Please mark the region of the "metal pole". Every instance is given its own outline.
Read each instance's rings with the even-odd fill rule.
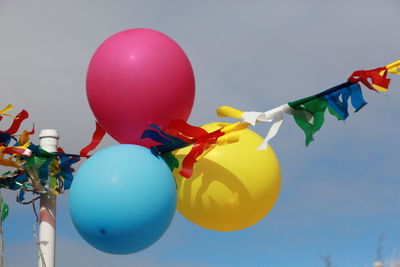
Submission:
[[[40,195],[40,213],[39,236],[39,267],[55,267],[55,252],[56,230],[56,195],[50,193],[46,193]],[[47,130],[42,130],[39,136],[40,142],[40,147],[48,152],[57,152],[58,140],[59,136],[56,130],[46,129]]]

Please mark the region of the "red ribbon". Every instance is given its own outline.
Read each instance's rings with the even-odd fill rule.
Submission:
[[[14,135],[19,129],[22,122],[30,116],[26,110],[22,110],[16,117],[13,121],[13,122],[9,129],[5,131],[0,131],[0,132],[7,133],[11,135]]]
[[[183,177],[188,178],[193,174],[193,169],[198,157],[202,155],[205,151],[218,141],[219,137],[223,136],[225,134],[219,129],[210,133],[203,129],[199,127],[193,126],[182,120],[173,120],[170,124],[165,131],[166,133],[176,137],[188,143],[193,144],[191,150],[185,157],[182,162],[182,167],[179,172]]]
[[[32,153],[29,153],[29,150],[23,148],[13,147],[6,147],[8,148],[4,149],[3,153],[6,154],[16,154],[21,155],[28,156]]]
[[[26,134],[31,135],[35,134],[35,126],[34,123],[31,131]]]
[[[83,148],[80,152],[80,156],[89,158],[92,155],[87,155],[98,146],[102,140],[106,132],[105,131],[100,125],[97,121],[96,123],[96,129],[94,133],[93,134],[90,144]]]
[[[205,151],[218,141],[219,137],[223,136],[225,134],[220,130],[216,130],[216,131],[209,133],[207,133],[207,135],[200,137],[193,145],[190,152],[188,154],[183,160],[182,163],[182,167],[180,171],[179,172],[182,176],[186,178],[190,178],[192,176],[193,172],[194,165],[197,161],[197,158],[202,155]]]
[[[347,80],[352,83],[356,83],[360,82],[366,86],[368,88],[372,90],[377,91],[373,86],[373,84],[377,85],[386,89],[388,88],[390,83],[390,79],[388,78],[387,77],[387,71],[386,67],[376,68],[378,69],[368,70],[361,70],[353,72],[351,76]],[[379,73],[383,71],[384,71],[383,75],[379,75],[381,74]],[[371,83],[369,80],[367,79],[371,79]]]
[[[169,134],[178,138],[184,141],[185,142],[192,144],[199,138],[208,134],[209,133],[205,130],[199,127],[193,126],[189,124],[183,120],[173,120],[165,130],[165,133]]]

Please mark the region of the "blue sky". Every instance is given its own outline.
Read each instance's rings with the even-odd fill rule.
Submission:
[[[87,102],[85,92],[86,69],[92,53],[103,40],[112,34],[125,29],[142,27],[156,29],[169,35],[183,47],[193,66],[196,78],[196,98],[190,122],[198,125],[218,120],[214,110],[221,105],[229,105],[246,110],[265,111],[287,102],[314,94],[344,81],[353,70],[379,67],[399,59],[400,36],[397,29],[400,4],[398,0],[374,1],[370,0],[334,1],[300,0],[260,1],[152,1],[88,1],[22,1],[0,0],[0,81],[3,106],[11,102],[18,109],[27,108],[37,129],[54,128],[61,134],[60,144],[67,152],[76,153],[88,142],[94,128],[94,119]],[[281,163],[282,175],[282,188],[277,204],[264,220],[245,230],[227,233],[209,231],[192,224],[177,213],[166,234],[153,246],[142,252],[126,256],[114,256],[97,251],[85,243],[73,228],[67,206],[68,193],[58,198],[57,245],[57,266],[283,266],[324,266],[319,256],[331,254],[334,266],[371,266],[376,256],[375,251],[380,234],[384,233],[383,256],[387,260],[400,258],[400,197],[399,160],[400,112],[397,104],[400,98],[400,77],[393,77],[390,92],[378,94],[364,89],[364,96],[369,104],[357,114],[351,114],[345,124],[328,117],[321,131],[315,135],[316,142],[305,148],[303,134],[288,116],[284,122],[279,133],[271,143]],[[6,266],[35,266],[37,259],[32,234],[34,215],[30,206],[21,206],[15,202],[15,192],[3,191],[3,196],[10,205],[10,214],[4,225]],[[253,129],[264,136],[267,125],[259,125]],[[101,147],[116,143],[108,137]]]

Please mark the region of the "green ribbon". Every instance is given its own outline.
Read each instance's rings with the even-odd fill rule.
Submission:
[[[3,200],[2,196],[0,194],[0,200],[1,216],[1,221],[4,221],[8,215],[9,211],[9,207]]]
[[[161,154],[161,156],[166,163],[172,172],[176,167],[177,169],[179,166],[179,162],[177,158],[170,152],[166,153]]]
[[[306,102],[305,99],[300,100],[293,102],[288,103],[291,108],[297,111],[293,115],[295,121],[298,125],[304,132],[306,137],[306,147],[314,140],[313,136],[316,132],[320,130],[324,122],[324,115],[326,108],[327,110],[328,104],[324,100],[318,97],[313,96],[308,98]]]
[[[1,206],[1,220],[4,221],[8,215],[9,211],[9,206],[7,205],[8,204],[2,201]]]

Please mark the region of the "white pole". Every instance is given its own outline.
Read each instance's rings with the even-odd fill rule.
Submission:
[[[55,267],[55,250],[56,228],[56,195],[49,193],[41,194],[40,199],[40,213],[39,236],[39,267]],[[59,134],[58,136],[57,130],[48,129],[42,130],[39,136],[40,142],[40,147],[48,152],[57,152]]]

